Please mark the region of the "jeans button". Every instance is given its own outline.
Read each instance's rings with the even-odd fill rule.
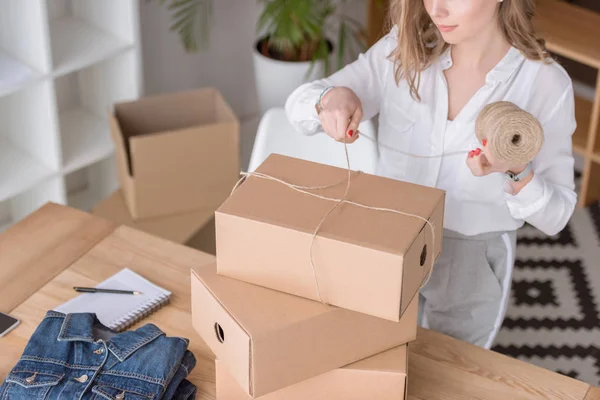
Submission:
[[[93,351],[93,353],[99,355],[104,353],[104,348],[100,348],[98,349]]]
[[[73,378],[77,381],[81,383],[83,383],[87,382],[88,378],[89,377],[85,374],[77,378]]]
[[[125,393],[124,391],[122,392],[118,394],[117,394],[115,398],[120,400],[125,399]]]

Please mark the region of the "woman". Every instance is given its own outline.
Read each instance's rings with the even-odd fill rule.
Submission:
[[[327,78],[302,85],[287,99],[286,110],[290,122],[300,131],[310,135],[322,131],[334,139],[350,143],[361,138],[357,129],[360,122],[379,114],[379,175],[439,188],[446,191],[443,249],[430,279],[420,292],[419,324],[486,348],[491,346],[504,318],[510,288],[517,229],[527,222],[549,235],[562,231],[573,212],[576,202],[571,136],[575,129],[573,88],[571,80],[562,67],[550,59],[542,41],[536,39],[531,22],[536,0],[391,0],[390,13],[393,26],[389,33],[351,64]],[[532,163],[525,165],[500,165],[487,155],[487,144],[478,142],[474,130],[476,116],[486,104],[500,100],[511,101],[539,119],[544,131],[544,145]]]

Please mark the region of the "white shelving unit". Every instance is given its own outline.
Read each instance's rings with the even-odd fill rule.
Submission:
[[[111,106],[116,102],[138,98],[142,94],[141,81],[138,0],[0,0],[0,232],[49,201],[72,206],[87,211],[119,186],[113,156],[114,148],[110,136],[107,117]]]

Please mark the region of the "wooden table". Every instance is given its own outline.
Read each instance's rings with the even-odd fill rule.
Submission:
[[[214,356],[191,326],[190,309],[190,268],[214,261],[213,256],[124,226],[119,226],[97,217],[70,208],[49,203],[0,236],[0,311],[9,312],[22,320],[22,325],[0,340],[0,380],[4,379],[21,354],[29,338],[47,311],[76,295],[70,288],[75,285],[92,285],[127,267],[160,284],[173,293],[172,303],[143,321],[155,323],[168,334],[187,337],[198,362],[189,379],[199,387],[198,399],[215,399]],[[410,344],[408,392],[410,400],[524,399],[600,400],[600,390],[580,381],[489,351],[476,347],[428,330],[420,329],[417,340]]]

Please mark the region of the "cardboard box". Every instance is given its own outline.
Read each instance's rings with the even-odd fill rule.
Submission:
[[[204,89],[142,98],[137,101],[116,104],[110,116],[111,135],[115,144],[119,180],[130,212],[134,220],[181,213],[217,207],[226,199],[239,176],[239,123],[235,115],[216,89]]]
[[[333,211],[322,225],[314,242],[312,252],[315,268],[311,266],[309,250],[314,231],[335,203],[299,192],[279,182],[251,175],[216,211],[217,264],[219,274],[314,300],[319,300],[315,272],[322,298],[326,303],[397,322],[417,292],[433,262],[441,253],[445,191],[362,173],[353,172],[348,199],[365,205],[387,208],[415,214],[428,219],[434,226],[435,242],[432,247],[432,231],[424,220],[409,216],[368,209],[345,203]],[[318,186],[338,184],[325,189],[313,190],[317,194],[336,199],[342,198],[346,188],[347,170],[275,154],[271,154],[258,168],[258,172],[301,186]]]
[[[250,397],[259,397],[329,371],[417,339],[418,295],[399,323],[393,322],[340,308],[322,304],[314,301],[217,275],[215,264],[192,269],[192,324],[213,353],[225,364],[233,377]]]
[[[134,221],[125,203],[125,199],[121,190],[118,190],[92,208],[92,214],[112,221],[116,223],[128,226],[180,244],[184,244],[207,253],[215,255],[215,241],[214,210],[198,211]]]
[[[407,376],[407,345],[403,345],[390,350],[346,366],[342,368],[335,369],[293,385],[257,398],[259,400],[363,400],[367,399],[380,400],[406,400]],[[251,400],[250,396],[246,394],[233,378],[223,362],[216,360],[216,400]]]

